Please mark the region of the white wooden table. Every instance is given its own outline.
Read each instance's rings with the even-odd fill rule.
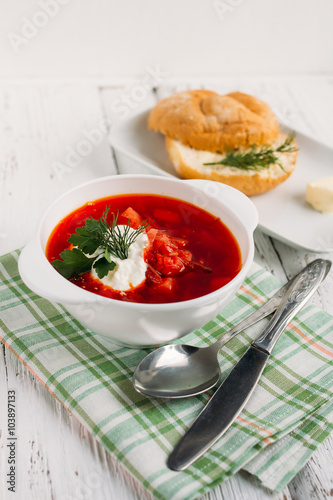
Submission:
[[[274,108],[275,112],[292,126],[333,145],[333,78],[325,77],[293,78],[239,78],[186,83],[165,81],[163,76],[151,75],[141,80],[117,87],[109,82],[79,83],[7,84],[0,87],[0,254],[22,247],[33,235],[40,217],[50,202],[68,189],[92,178],[116,172],[117,166],[107,140],[108,131],[113,129],[130,113],[135,113],[159,98],[177,90],[202,86],[222,92],[239,90],[251,93],[265,100]],[[27,500],[72,499],[119,500],[150,499],[151,495],[138,484],[50,394],[5,347],[0,347],[0,499],[14,498]],[[298,500],[331,498],[333,494],[333,438],[331,437],[318,449],[305,467],[279,495],[263,489],[255,478],[245,473],[238,474],[202,498],[206,500],[267,500]],[[257,231],[255,235],[256,261],[284,282],[317,256],[292,248]],[[5,441],[7,389],[15,389],[17,397],[18,472],[16,493],[7,492],[4,477],[6,466],[6,446]],[[333,274],[331,273],[319,290],[314,300],[324,310],[333,313]]]

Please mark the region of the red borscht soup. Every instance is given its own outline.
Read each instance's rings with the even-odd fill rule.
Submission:
[[[128,194],[109,197],[89,202],[74,211],[61,220],[50,235],[46,249],[46,256],[56,269],[74,284],[93,293],[118,300],[142,303],[168,303],[189,300],[208,294],[227,284],[237,275],[241,268],[241,253],[236,239],[219,218],[192,204],[174,198],[147,194]],[[127,290],[121,290],[108,286],[94,273],[89,270],[93,260],[93,250],[97,247],[101,251],[99,275],[113,276],[120,260],[113,256],[113,241],[108,240],[108,251],[95,242],[91,247],[89,240],[90,235],[103,238],[103,229],[111,226],[121,240],[126,232],[128,240],[121,242],[127,245],[133,239],[145,238],[146,243],[139,256],[141,268],[144,259],[144,280],[135,287],[130,281]]]

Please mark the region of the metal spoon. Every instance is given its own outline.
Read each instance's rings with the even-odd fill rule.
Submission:
[[[232,338],[242,331],[275,311],[280,303],[283,296],[291,284],[299,275],[297,275],[285,285],[265,304],[226,333],[214,343],[207,347],[196,347],[184,344],[174,344],[161,347],[146,356],[138,365],[133,376],[133,385],[138,392],[148,396],[166,398],[176,398],[193,396],[206,391],[214,386],[220,379],[220,367],[218,361],[218,351]],[[317,259],[307,266],[300,274],[319,263],[328,262],[321,259]],[[330,262],[327,268],[326,276],[330,267]]]

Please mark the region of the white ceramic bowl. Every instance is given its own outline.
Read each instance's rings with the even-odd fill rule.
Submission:
[[[183,336],[202,326],[214,317],[231,300],[243,281],[252,263],[254,254],[253,232],[258,222],[257,212],[250,200],[238,190],[216,182],[200,180],[181,180],[149,175],[119,175],[95,179],[69,191],[56,200],[45,213],[39,225],[37,235],[22,251],[19,261],[19,271],[22,279],[29,288],[46,299],[62,304],[84,326],[118,344],[134,347],[147,347],[166,343]],[[62,218],[88,201],[114,195],[127,193],[143,193],[164,195],[184,200],[200,207],[219,217],[232,232],[237,240],[242,253],[242,268],[236,277],[225,286],[211,293],[198,298],[181,302],[160,304],[148,304],[124,302],[100,296],[80,288],[68,281],[57,272],[45,257],[46,244],[53,229]]]

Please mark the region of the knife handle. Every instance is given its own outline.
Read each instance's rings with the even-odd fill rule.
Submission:
[[[280,335],[291,320],[299,311],[314,293],[329,271],[331,267],[331,263],[329,260],[317,259],[310,264],[294,279],[277,309],[275,315],[267,326],[252,345],[270,354]]]

